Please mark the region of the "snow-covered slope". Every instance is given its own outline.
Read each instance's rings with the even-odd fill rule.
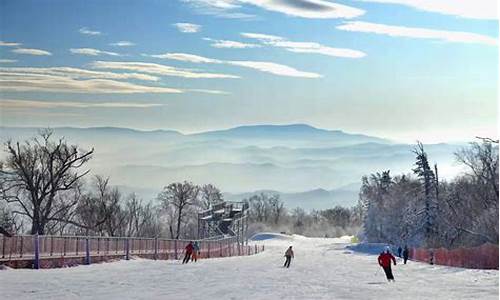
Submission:
[[[387,283],[382,270],[377,265],[376,256],[356,253],[344,248],[351,238],[347,237],[336,239],[310,238],[266,233],[266,238],[256,242],[266,244],[266,252],[253,256],[204,260],[184,265],[176,261],[133,260],[63,269],[39,270],[12,270],[0,271],[0,294],[2,299],[198,299],[386,299],[498,299],[498,271],[486,270],[471,270],[429,265],[412,261],[407,265],[398,264],[394,269],[396,283]],[[295,257],[289,270],[282,268],[284,252],[289,245],[293,245]]]

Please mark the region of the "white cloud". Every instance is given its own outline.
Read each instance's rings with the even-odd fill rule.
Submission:
[[[270,73],[276,75],[293,77],[312,78],[319,78],[323,76],[315,73],[307,72],[300,71],[288,66],[270,62],[250,61],[229,61],[225,63],[232,65],[241,66],[258,70],[263,72]]]
[[[219,40],[208,38],[204,38],[204,40],[210,41],[212,42],[211,46],[215,48],[231,48],[236,49],[253,48],[257,48],[262,46],[260,45],[248,43],[244,43],[235,41],[225,40]]]
[[[200,31],[201,29],[201,25],[194,24],[190,23],[173,23],[175,24],[171,24],[175,27],[181,32],[186,33],[195,33]]]
[[[9,42],[0,41],[0,46],[12,47],[16,47],[22,45],[21,43]]]
[[[220,63],[223,61],[208,58],[196,55],[183,53],[164,53],[166,54],[152,55],[150,56],[152,57],[164,59],[168,59],[196,63]]]
[[[83,27],[79,29],[79,31],[81,34],[90,35],[100,35],[103,34],[99,31],[95,31],[91,30],[90,29],[86,27]]]
[[[172,88],[147,86],[105,79],[99,79],[77,80],[72,78],[48,75],[41,75],[20,76],[0,76],[0,84],[1,90],[6,91],[24,92],[28,91],[47,92],[78,93],[100,93],[107,94],[111,93],[122,94],[147,93],[182,93],[182,90]]]
[[[250,4],[272,11],[283,13],[292,16],[306,18],[323,19],[340,18],[346,18],[348,19],[357,17],[362,15],[365,13],[363,10],[344,5],[322,0],[241,0],[241,2]]]
[[[357,21],[353,22],[347,22],[346,24],[338,26],[335,28],[342,30],[358,32],[372,33],[397,37],[403,37],[438,40],[446,42],[473,43],[492,45],[498,45],[498,42],[496,38],[478,34],[466,32],[452,31],[448,31],[420,28],[397,26],[373,23]]]
[[[47,51],[38,49],[22,48],[18,48],[12,50],[13,53],[30,55],[41,56],[47,55],[48,56],[52,55],[53,54]]]
[[[265,34],[257,33],[241,33],[242,36],[248,38],[256,39],[264,41],[277,41],[284,40],[284,38],[283,37]]]
[[[225,17],[232,14],[238,14],[236,11],[243,9],[247,5],[256,6],[269,11],[277,12],[296,17],[320,19],[343,18],[354,18],[364,14],[363,10],[349,6],[323,0],[214,0],[182,0],[189,4],[199,12],[213,14]],[[241,17],[252,17],[252,15],[248,15],[243,13]]]
[[[186,91],[193,92],[205,93],[212,94],[223,95],[227,95],[231,93],[229,93],[224,91],[216,90],[198,89],[190,89]]]
[[[356,50],[344,48],[335,48],[322,45],[318,43],[312,42],[295,42],[289,41],[284,38],[278,36],[256,33],[241,33],[242,36],[259,40],[263,44],[274,47],[283,48],[290,52],[301,53],[312,53],[335,57],[356,58],[360,58],[366,56],[364,52]]]
[[[295,77],[310,78],[318,78],[323,76],[315,73],[307,72],[300,71],[288,66],[270,62],[254,61],[228,61],[208,58],[196,55],[189,54],[183,53],[166,53],[161,55],[161,58],[176,60],[195,63],[203,63],[224,64],[237,66],[249,68],[276,75],[283,76]]]
[[[0,63],[14,63],[18,61],[19,60],[9,59],[0,59]]]
[[[241,8],[238,0],[180,0],[186,3],[196,10],[197,13],[203,14],[214,15],[218,17],[227,18],[244,19],[248,19],[256,16],[249,14],[235,11]]]
[[[109,45],[113,46],[124,47],[134,46],[136,44],[129,41],[120,41],[115,43],[110,43]]]
[[[104,51],[96,49],[90,48],[71,48],[70,51],[71,53],[76,54],[91,56],[107,55],[114,56],[120,56],[120,54],[114,52]]]
[[[457,16],[465,18],[480,19],[498,19],[497,10],[498,0],[357,0],[359,1],[406,5],[417,9],[425,11]]]
[[[122,102],[110,102],[90,103],[86,102],[64,101],[57,102],[51,101],[25,100],[0,99],[0,107],[3,109],[41,109],[64,108],[132,108],[150,108],[155,107],[164,106],[164,104],[154,103],[144,103]]]
[[[118,79],[123,79],[132,78],[138,76],[143,79],[142,76],[149,76],[141,74],[115,74],[107,72],[95,72],[81,69],[60,67],[62,68],[0,68],[0,90],[20,92],[29,91],[55,92],[76,93],[114,93],[121,94],[144,93],[182,93],[182,90],[172,88],[148,86],[113,80],[109,78]]]
[[[192,70],[188,69],[182,69],[160,64],[137,62],[122,62],[100,61],[96,61],[90,64],[90,66],[95,69],[104,69],[125,70],[167,76],[171,76],[189,78],[239,78],[238,76],[225,74],[213,73],[206,73],[196,72]]]
[[[158,77],[146,74],[134,73],[123,73],[101,72],[69,67],[52,67],[46,68],[24,67],[0,67],[0,74],[6,76],[24,76],[29,75],[34,76],[38,74],[41,75],[49,75],[67,77],[75,79],[115,79],[119,80],[134,79],[148,81],[159,81]]]

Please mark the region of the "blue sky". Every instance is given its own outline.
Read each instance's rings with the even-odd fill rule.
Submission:
[[[306,123],[318,127],[370,134],[405,141],[423,140],[427,142],[469,140],[478,135],[497,137],[498,26],[496,0],[467,1],[391,0],[345,1],[307,0],[212,0],[128,1],[18,1],[2,0],[0,4],[0,117],[3,126],[116,126],[143,129],[175,129],[184,132],[195,132],[251,124],[273,124]]]

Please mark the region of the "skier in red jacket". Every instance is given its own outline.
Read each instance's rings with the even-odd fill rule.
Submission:
[[[379,265],[383,268],[386,275],[388,281],[394,281],[394,277],[392,273],[391,264],[391,259],[395,266],[396,265],[396,261],[395,257],[391,254],[389,249],[387,249],[386,252],[383,252],[379,255],[378,260]]]
[[[193,243],[191,241],[185,248],[185,256],[182,263],[188,263],[190,259],[194,249]]]

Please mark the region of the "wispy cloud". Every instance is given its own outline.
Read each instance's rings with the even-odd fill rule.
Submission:
[[[341,30],[357,32],[372,33],[397,37],[402,37],[437,40],[445,42],[466,43],[473,43],[491,45],[498,45],[498,40],[495,38],[474,33],[454,31],[449,31],[421,28],[398,26],[389,25],[374,23],[356,21],[354,22],[349,22],[343,25],[337,26],[336,28]]]
[[[346,18],[354,18],[364,14],[363,10],[349,6],[323,0],[218,0],[214,1],[210,0],[182,0],[189,4],[199,12],[206,13],[206,12],[224,17],[229,14],[237,14],[239,10],[248,5],[256,6],[269,11],[277,12],[296,17],[319,19]],[[252,15],[243,14],[244,18]]]
[[[7,76],[27,76],[40,74],[43,75],[49,75],[67,77],[75,79],[114,79],[119,80],[134,79],[148,81],[159,81],[158,77],[146,74],[134,73],[118,73],[95,71],[77,68],[67,67],[50,67],[46,68],[26,67],[0,67],[0,75]]]
[[[162,106],[166,104],[152,103],[145,103],[123,102],[104,102],[94,103],[71,101],[60,101],[56,102],[52,101],[26,100],[0,99],[0,107],[3,109],[41,109],[64,108],[150,108]]]
[[[231,65],[249,68],[254,69],[259,71],[281,76],[297,77],[308,78],[317,78],[322,77],[320,74],[309,72],[300,71],[292,67],[280,64],[270,62],[254,61],[234,61],[213,59],[196,55],[183,53],[166,53],[159,55],[155,55],[155,57],[163,58],[194,63],[201,63],[222,64]]]
[[[212,15],[223,18],[241,19],[245,19],[254,18],[255,16],[251,14],[243,13],[238,11],[241,7],[238,0],[180,0],[191,6],[197,13],[202,14]]]
[[[115,43],[110,43],[109,45],[113,46],[124,47],[134,46],[136,44],[129,41],[120,41]]]
[[[108,79],[85,79],[83,80],[76,76],[71,77],[66,74],[64,75],[49,71],[45,73],[27,72],[19,72],[19,70],[6,70],[7,68],[3,68],[0,72],[0,89],[3,91],[13,91],[17,92],[36,91],[51,92],[74,93],[86,93],[107,94],[111,93],[122,94],[147,93],[182,93],[183,91],[175,88],[159,87],[140,85]]]
[[[181,32],[186,33],[195,33],[200,31],[201,29],[201,25],[189,23],[173,23],[175,24],[171,24],[175,27]]]
[[[166,76],[171,76],[189,78],[239,78],[239,76],[231,75],[227,74],[213,73],[196,72],[195,70],[178,68],[170,66],[152,63],[136,62],[122,62],[100,61],[96,61],[90,64],[90,66],[95,69],[101,69],[124,70],[132,71],[151,74]]]
[[[211,41],[211,46],[215,48],[232,48],[236,49],[253,48],[257,48],[262,46],[257,44],[245,43],[236,41],[224,40],[219,40],[208,38],[204,38],[204,40]]]
[[[9,59],[0,59],[0,63],[14,63],[18,61],[19,60]]]
[[[96,49],[90,48],[71,48],[70,51],[71,53],[76,54],[91,56],[107,55],[114,56],[120,56],[120,54],[114,52],[104,51]]]
[[[18,54],[34,55],[37,56],[49,56],[53,54],[49,52],[44,50],[39,49],[23,48],[16,48],[18,49],[13,49],[12,52]]]
[[[209,94],[224,95],[228,95],[231,94],[225,91],[216,90],[200,89],[190,89],[186,91],[192,92],[205,93]]]
[[[83,27],[79,29],[79,31],[81,34],[90,35],[100,35],[103,34],[99,31],[91,30],[90,29],[86,27]]]
[[[21,46],[23,44],[19,43],[11,42],[0,41],[0,46],[13,47]]]
[[[157,58],[175,60],[188,62],[195,63],[223,63],[223,61],[221,60],[213,59],[201,56],[191,54],[183,53],[164,53],[166,54],[151,55],[149,56]]]
[[[412,7],[421,10],[425,11],[457,16],[465,18],[480,19],[498,19],[497,10],[498,0],[439,0],[440,1],[432,0],[358,0],[358,1],[383,3],[394,4],[399,4]]]
[[[289,41],[282,37],[271,35],[256,33],[241,33],[242,36],[248,38],[256,39],[265,45],[279,48],[283,48],[290,52],[301,53],[311,53],[318,54],[335,57],[354,58],[360,58],[366,56],[364,52],[356,50],[344,48],[335,48],[326,46],[318,43],[312,42],[295,42]]]

